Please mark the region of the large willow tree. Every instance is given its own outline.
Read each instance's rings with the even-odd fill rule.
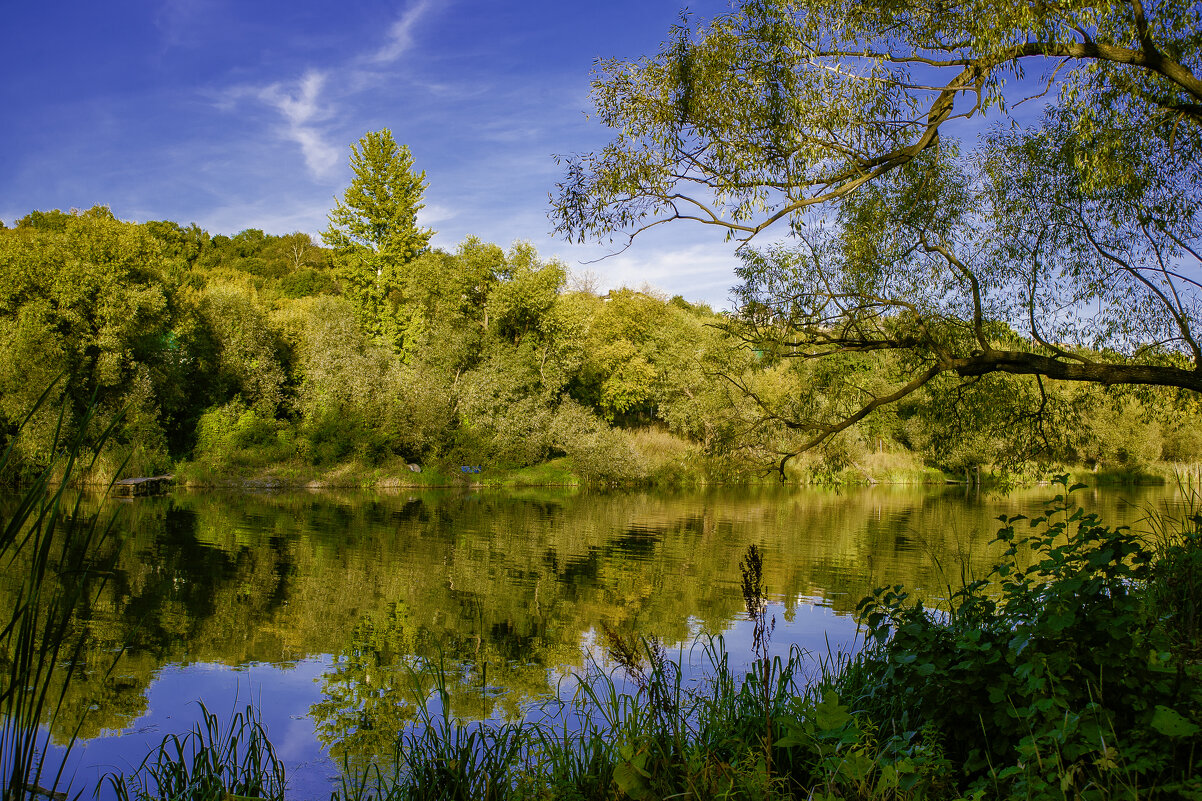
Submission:
[[[847,359],[866,352],[892,352],[890,381],[856,382],[834,369],[814,397],[782,404],[761,398],[764,411],[802,434],[793,449],[812,448],[873,412],[933,383],[958,391],[997,372],[1033,376],[1035,414],[1046,400],[1043,380],[1167,386],[1202,392],[1199,289],[1202,276],[1202,79],[1202,5],[1190,3],[897,0],[751,0],[700,28],[679,27],[658,54],[635,62],[603,61],[592,88],[598,116],[617,136],[599,152],[569,157],[551,213],[558,231],[571,239],[630,239],[659,224],[686,220],[715,228],[742,243],[737,330],[764,351],[810,359]]]

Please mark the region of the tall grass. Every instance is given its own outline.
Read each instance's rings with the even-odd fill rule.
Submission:
[[[102,590],[117,555],[112,547],[114,516],[87,515],[81,510],[82,495],[76,492],[74,503],[68,498],[68,486],[76,474],[95,470],[95,457],[83,465],[79,461],[93,417],[90,409],[78,426],[78,435],[66,441],[62,440],[63,416],[61,412],[53,443],[54,460],[26,488],[0,530],[0,570],[9,582],[11,607],[0,634],[0,763],[6,800],[60,794],[69,790],[71,781],[64,774],[66,755],[52,773],[47,771],[47,757],[51,750],[51,734],[61,719],[66,688],[79,669],[88,631],[75,614]],[[119,419],[88,444],[87,452],[99,454]],[[51,385],[19,428],[16,435],[51,394]],[[0,474],[8,466],[12,453],[12,441],[0,459]],[[64,749],[68,753],[82,723],[78,719]]]
[[[101,780],[111,788],[117,801],[149,801],[153,799],[169,799],[173,801],[230,801],[249,798],[283,801],[286,782],[285,770],[268,738],[256,708],[252,705],[233,715],[225,725],[201,703],[202,720],[183,736],[169,735],[147,756],[132,774],[109,773]]]
[[[1156,556],[1147,590],[1151,604],[1165,612],[1164,623],[1178,648],[1195,659],[1202,658],[1202,474],[1195,471],[1182,471],[1174,475],[1182,501],[1179,510],[1148,509],[1144,522],[1152,536]]]
[[[394,752],[369,765],[349,768],[333,798],[342,801],[409,801],[419,799],[560,799],[769,797],[781,781],[765,768],[770,761],[764,721],[785,716],[791,703],[806,693],[801,681],[807,659],[798,649],[770,661],[753,675],[768,678],[766,694],[758,680],[735,675],[720,636],[702,642],[708,678],[693,684],[684,681],[679,664],[668,657],[656,642],[629,637],[610,643],[610,656],[617,656],[616,669],[605,670],[595,663],[567,698],[542,703],[522,721],[465,724],[450,716],[444,670],[412,674],[419,712],[417,722],[399,735]]]

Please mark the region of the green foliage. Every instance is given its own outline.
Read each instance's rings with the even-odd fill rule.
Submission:
[[[358,309],[364,329],[398,349],[406,349],[407,324],[402,304],[406,287],[406,266],[426,251],[432,230],[417,227],[417,212],[424,206],[420,201],[426,187],[424,172],[414,174],[412,156],[406,146],[396,144],[390,130],[366,133],[351,149],[350,163],[354,176],[350,185],[329,214],[330,225],[322,234],[323,241],[334,249],[337,272]]]
[[[297,301],[282,307],[276,317],[292,352],[293,376],[298,379],[296,406],[302,417],[302,427],[313,446],[312,454],[317,462],[332,462],[358,450],[364,456],[398,453],[413,459],[436,449],[446,436],[451,417],[451,380],[438,370],[422,364],[404,365],[390,348],[369,338],[359,327],[353,305],[339,298],[322,297]]]
[[[35,213],[0,233],[0,416],[10,425],[23,418],[55,375],[65,374],[50,403],[39,406],[14,454],[34,472],[51,461],[59,408],[65,410],[64,433],[71,437],[92,404],[101,429],[116,418],[121,408],[131,406],[138,419],[136,428],[107,442],[109,448],[141,449],[145,463],[159,463],[166,457],[158,393],[172,375],[161,367],[170,361],[171,314],[162,253],[156,240],[141,227],[116,220],[107,208],[97,207],[84,212]],[[123,457],[115,456],[108,461],[116,465]]]
[[[1045,515],[1029,520],[1022,516],[1003,517],[997,540],[1006,550],[991,579],[971,582],[953,596],[948,610],[942,614],[911,603],[901,586],[880,589],[858,607],[871,646],[840,682],[844,696],[885,730],[934,729],[971,785],[1009,797],[1133,797],[1142,788],[1157,787],[1166,792],[1198,791],[1193,758],[1202,739],[1178,718],[1202,705],[1202,677],[1197,664],[1173,644],[1158,595],[1145,589],[1156,574],[1183,575],[1181,569],[1157,562],[1149,544],[1128,530],[1108,528],[1061,496]]]
[[[889,735],[882,741],[880,732],[866,715],[855,713],[832,688],[824,687],[817,691],[792,698],[778,719],[779,737],[773,745],[785,759],[782,767],[790,770],[790,780],[798,786],[812,788],[808,797],[816,799],[855,798],[952,798],[953,765],[945,756],[941,741],[933,728]]]
[[[624,289],[609,293],[607,301],[594,313],[588,332],[588,342],[578,395],[596,405],[608,420],[638,412],[646,414],[653,412],[657,374],[656,334],[661,325],[674,319],[662,301],[640,292]]]
[[[687,16],[657,51],[643,59],[602,61],[593,81],[594,117],[613,132],[608,146],[562,159],[566,171],[551,204],[557,231],[570,239],[630,239],[665,222],[695,221],[745,244],[773,229],[792,237],[760,250],[744,247],[730,332],[767,357],[885,366],[885,370],[813,370],[818,383],[796,388],[798,402],[760,409],[765,427],[784,425],[797,433],[778,442],[783,457],[814,448],[944,376],[943,391],[972,396],[984,375],[1003,374],[1099,385],[1160,385],[1202,392],[1198,270],[1202,248],[1202,190],[1196,165],[1202,149],[1202,85],[1193,72],[1202,49],[1198,4],[981,4],[918,0],[872,3],[817,0],[747,0],[697,26]],[[1023,378],[1012,397],[991,389],[993,431],[940,457],[950,466],[969,466],[1003,449],[1012,461],[1046,452],[1065,413],[1054,391]],[[1141,437],[1120,413],[1115,433],[1128,444],[1105,458],[1141,460],[1157,451],[1156,433]],[[1044,114],[1030,125],[1010,113],[1031,94],[1022,78],[1042,68]],[[607,400],[622,407],[638,403],[635,380],[619,381]],[[983,409],[956,397],[966,433]],[[991,134],[973,145],[982,121],[994,123]],[[615,361],[635,365],[636,352],[627,348]]]
[[[544,460],[550,452],[549,431],[553,412],[541,387],[533,346],[529,342],[513,347],[503,345],[494,350],[489,359],[462,377],[457,397],[458,428],[453,449],[448,456],[471,465],[483,460],[506,467],[520,467]]]
[[[354,175],[351,184],[329,215],[330,227],[322,235],[324,242],[339,251],[358,251],[403,263],[410,261],[426,249],[431,230],[417,228],[416,215],[423,206],[421,199],[426,187],[424,172],[414,174],[412,156],[407,146],[397,145],[389,129],[366,133],[351,149],[350,165]]]
[[[624,433],[610,427],[588,410],[570,401],[564,401],[556,411],[550,429],[554,449],[567,455],[577,473],[589,481],[604,483],[634,483],[647,475],[647,464]]]
[[[507,257],[507,280],[498,283],[489,294],[486,308],[490,321],[500,339],[517,344],[532,333],[544,333],[541,326],[557,300],[566,278],[566,270],[558,263],[540,263],[532,246],[527,243],[519,243],[514,245]]]
[[[285,460],[293,455],[296,446],[289,442],[284,426],[273,418],[260,416],[254,409],[236,401],[222,406],[209,408],[198,420],[196,433],[197,437],[194,458],[201,459],[211,466],[221,469],[263,464]]]
[[[266,418],[273,418],[282,399],[281,389],[286,377],[281,362],[277,337],[252,289],[244,286],[218,283],[207,286],[197,303],[197,316],[210,338],[214,370],[208,390],[218,403],[236,398]]]
[[[108,784],[118,801],[151,801],[155,799],[176,799],[180,801],[221,801],[225,799],[255,798],[264,801],[284,801],[286,778],[283,764],[278,759],[257,711],[253,705],[233,715],[225,725],[199,701],[202,719],[185,736],[167,735],[132,773],[108,773],[101,782]]]
[[[1182,510],[1176,514],[1155,510],[1149,511],[1147,522],[1152,533],[1156,556],[1147,590],[1151,607],[1160,611],[1163,623],[1173,641],[1174,650],[1196,657],[1202,654],[1202,500],[1197,477],[1177,474],[1177,482],[1184,499]]]

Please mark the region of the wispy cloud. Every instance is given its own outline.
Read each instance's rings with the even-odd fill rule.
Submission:
[[[458,217],[458,212],[451,207],[439,204],[428,204],[418,212],[418,220],[420,225],[427,226],[433,226]]]
[[[413,40],[413,30],[420,20],[436,4],[431,0],[415,0],[402,13],[389,29],[387,42],[367,58],[370,63],[377,64],[384,64],[394,62],[412,46]]]
[[[332,109],[322,103],[322,94],[327,81],[327,73],[316,70],[308,70],[299,81],[291,85],[276,83],[260,89],[257,94],[259,99],[276,109],[283,116],[285,124],[283,130],[285,137],[297,143],[300,147],[308,169],[317,178],[327,177],[334,171],[341,155],[341,148],[326,140],[318,124],[330,116]]]
[[[334,135],[324,124],[333,117],[335,108],[331,86],[340,87],[343,99],[349,93],[365,91],[386,78],[373,70],[364,70],[364,64],[382,66],[396,61],[413,46],[415,25],[435,7],[435,0],[413,0],[388,28],[385,43],[368,56],[337,65],[308,69],[298,80],[277,82],[264,86],[234,87],[218,94],[217,105],[228,110],[249,97],[264,103],[282,116],[281,135],[299,146],[309,173],[314,179],[325,180],[333,176],[344,155],[344,148],[330,139]],[[174,0],[185,4],[194,0]]]
[[[649,285],[670,295],[679,294],[690,300],[700,300],[718,308],[731,308],[730,289],[736,282],[735,269],[739,263],[731,248],[708,245],[670,245],[650,248],[640,247],[637,253],[629,251],[597,260],[605,249],[594,246],[578,245],[574,246],[548,240],[540,250],[544,256],[555,254],[567,262],[576,272],[592,272],[601,292],[622,287],[639,288]]]

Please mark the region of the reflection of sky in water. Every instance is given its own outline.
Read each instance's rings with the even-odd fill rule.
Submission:
[[[257,663],[235,668],[218,664],[169,665],[163,668],[147,690],[148,710],[127,728],[77,745],[71,759],[76,771],[72,787],[89,795],[104,772],[115,770],[134,771],[138,761],[167,735],[189,731],[201,718],[199,700],[223,722],[253,702],[259,709],[278,757],[286,764],[289,799],[326,799],[338,780],[338,766],[322,749],[307,713],[311,705],[321,700],[321,679],[333,661],[328,657],[301,660],[286,666]],[[821,599],[798,599],[787,621],[785,605],[770,603],[767,613],[778,621],[771,639],[771,654],[785,656],[794,645],[810,656],[806,664],[817,673],[817,659],[831,651],[848,650],[856,645],[854,621],[821,605]],[[671,660],[680,662],[685,686],[700,684],[708,674],[709,662],[701,636],[692,643],[675,644],[668,649]],[[735,676],[742,676],[751,664],[752,626],[747,620],[737,620],[721,633]],[[608,664],[593,632],[587,632],[582,646],[602,669],[609,670],[619,688],[634,692],[620,671]],[[569,701],[577,686],[574,675],[551,670],[550,687],[558,687],[561,699]],[[103,786],[100,798],[111,798],[111,790]],[[701,635],[695,622],[691,629]]]
[[[323,679],[339,666],[331,652],[347,644],[360,612],[378,614],[388,601],[405,601],[403,624],[458,638],[460,658],[470,658],[472,643],[492,637],[493,656],[517,667],[530,663],[536,685],[544,669],[548,691],[570,701],[581,660],[563,667],[584,649],[584,664],[607,669],[600,632],[603,625],[684,640],[667,644],[670,658],[680,661],[686,687],[702,683],[710,663],[700,638],[721,634],[735,676],[742,677],[752,660],[752,625],[743,618],[737,561],[748,543],[758,542],[765,553],[765,585],[772,594],[768,612],[777,622],[770,641],[774,656],[801,649],[805,676],[818,675],[820,661],[859,646],[850,610],[871,587],[900,582],[944,595],[945,578],[931,567],[934,554],[958,574],[955,553],[967,554],[977,571],[987,570],[996,515],[1037,512],[1054,493],[1046,488],[995,499],[888,488],[847,494],[790,492],[668,497],[637,495],[536,501],[455,495],[345,501],[234,498],[229,504],[209,494],[167,502],[163,518],[181,526],[179,533],[152,519],[135,530],[136,551],[167,559],[166,566],[128,567],[154,603],[143,614],[163,618],[171,602],[199,601],[239,651],[216,650],[226,641],[214,634],[203,656],[181,639],[142,655],[147,705],[125,728],[76,746],[74,788],[88,794],[105,770],[130,770],[168,734],[183,735],[200,719],[199,699],[224,722],[253,701],[287,770],[291,799],[327,798],[339,769],[320,744],[309,708],[323,700]],[[1102,506],[1108,522],[1139,519],[1140,506],[1125,506],[1116,494],[1082,493],[1081,503]],[[621,671],[609,670],[617,685],[630,687]],[[508,672],[524,693],[521,670]],[[240,607],[242,594],[261,606]],[[146,503],[133,511],[151,512],[160,508]],[[286,627],[296,623],[309,625],[300,633]],[[161,572],[175,578],[155,585]]]
[[[286,766],[291,799],[329,798],[330,782],[337,777],[337,769],[319,746],[306,711],[320,697],[319,678],[329,668],[330,659],[306,659],[288,666],[253,664],[234,668],[217,664],[171,665],[163,668],[148,689],[149,710],[117,736],[104,736],[76,745],[71,760],[78,767],[73,787],[87,795],[103,773],[114,770],[133,771],[142,757],[169,735],[185,733],[201,720],[200,701],[224,723],[251,702],[259,708],[277,754]],[[112,796],[106,786],[100,797]]]

